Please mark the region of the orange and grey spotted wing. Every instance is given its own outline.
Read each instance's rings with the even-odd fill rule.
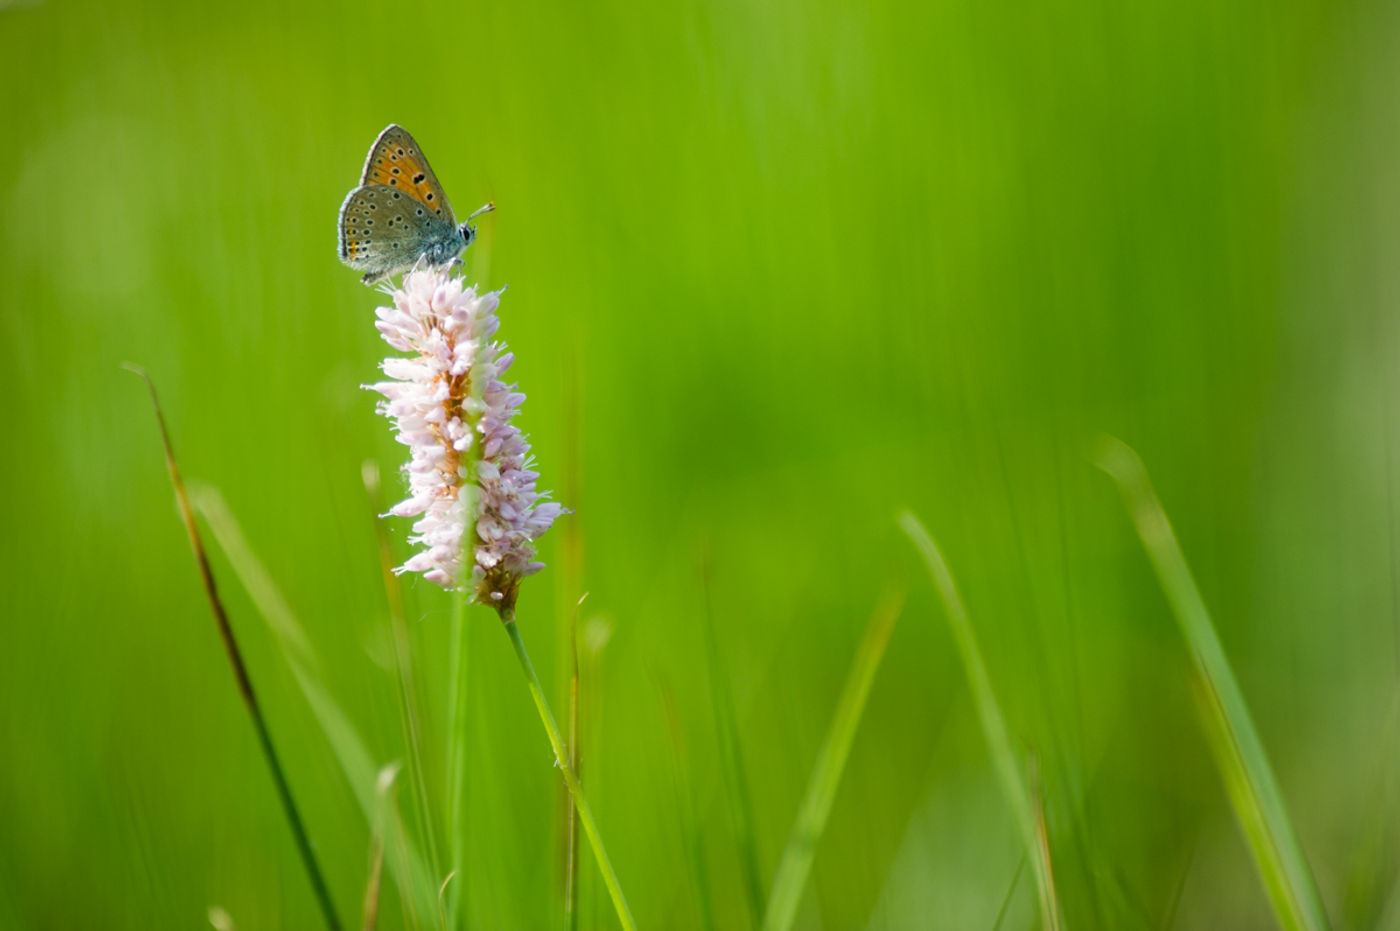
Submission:
[[[363,280],[368,284],[410,268],[427,254],[431,258],[440,260],[439,253],[455,255],[465,244],[459,232],[453,225],[395,186],[366,184],[350,192],[342,206],[339,219],[339,256],[344,263],[365,273]]]
[[[396,124],[390,124],[380,135],[372,146],[362,173],[361,185],[382,185],[402,191],[421,203],[449,225],[455,225],[455,219],[447,198],[419,145],[407,131]]]

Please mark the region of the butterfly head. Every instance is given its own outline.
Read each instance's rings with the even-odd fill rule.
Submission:
[[[495,207],[494,202],[489,202],[473,212],[467,217],[467,221],[460,226],[458,231],[464,242],[463,249],[471,245],[476,236],[476,227],[471,224],[471,220],[482,214],[494,211]]]

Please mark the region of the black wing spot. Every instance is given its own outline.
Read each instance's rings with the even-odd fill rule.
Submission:
[[[435,195],[431,192],[428,192],[426,196],[426,200],[431,201],[433,200]]]
[[[417,211],[417,215],[419,216],[423,216],[424,212],[422,208],[418,208]]]
[[[396,175],[400,174],[400,168],[396,166],[395,167],[391,169],[392,173]]]
[[[390,178],[389,180],[389,184],[395,186],[396,186],[397,182],[397,178]]]
[[[400,195],[397,191],[393,193],[393,198],[396,199],[400,199]]]
[[[405,153],[405,150],[401,147],[400,146],[397,150],[397,154],[402,157]]]
[[[415,184],[419,184],[423,182],[426,176],[421,172],[413,177],[413,181]]]

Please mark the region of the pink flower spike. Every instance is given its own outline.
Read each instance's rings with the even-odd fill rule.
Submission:
[[[405,273],[399,288],[387,291],[394,306],[378,308],[376,326],[388,345],[408,356],[390,356],[381,367],[387,380],[364,387],[383,396],[376,409],[395,423],[396,439],[410,448],[406,467],[410,495],[384,516],[417,517],[408,540],[422,548],[395,571],[412,572],[448,589],[467,589],[475,600],[492,605],[504,615],[513,610],[520,580],[544,568],[535,558],[535,543],[566,510],[538,490],[527,438],[512,422],[526,396],[500,379],[514,362],[514,355],[498,340],[500,291],[480,295],[449,270],[427,269]],[[468,515],[466,501],[475,501],[474,513]],[[476,486],[473,495],[461,494],[468,485]]]

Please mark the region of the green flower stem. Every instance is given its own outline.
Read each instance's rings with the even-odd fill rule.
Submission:
[[[576,775],[569,761],[569,757],[520,635],[513,613],[507,611],[502,614],[503,626],[511,641],[524,673],[533,699],[554,751],[557,764],[571,793],[578,814],[599,866],[622,927],[628,931],[635,931],[636,926]]]

